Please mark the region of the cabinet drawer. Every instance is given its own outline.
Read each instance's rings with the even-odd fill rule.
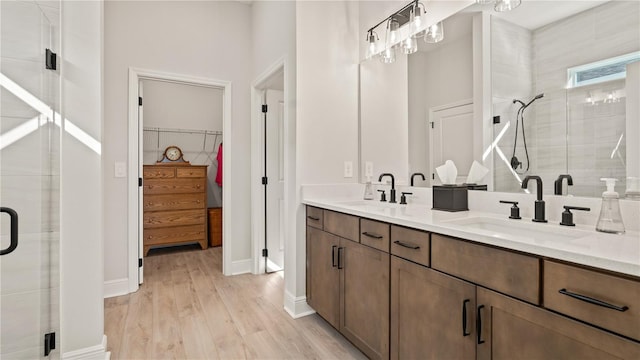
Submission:
[[[206,168],[204,167],[186,167],[182,168],[176,168],[176,176],[179,178],[202,178],[206,177]]]
[[[475,244],[436,234],[432,234],[431,241],[431,266],[436,269],[472,282],[521,299],[534,304],[539,304],[540,271],[540,260],[534,257],[528,256]]]
[[[205,238],[206,233],[204,225],[195,225],[191,226],[180,226],[168,228],[150,229],[144,229],[143,233],[144,245],[153,245],[168,244],[192,241],[200,241]]]
[[[173,226],[196,225],[205,224],[205,210],[199,210],[181,210],[171,211],[149,212],[145,212],[143,216],[144,228],[157,228]]]
[[[390,225],[386,223],[365,219],[360,219],[360,243],[388,253],[389,251]]]
[[[626,279],[568,265],[544,261],[544,282],[543,303],[545,307],[632,338],[640,341],[640,282]],[[618,307],[618,309],[608,308],[604,303]],[[594,303],[599,301],[603,303],[599,305]],[[585,296],[581,299],[575,298]]]
[[[391,227],[391,254],[426,266],[430,265],[429,261],[430,247],[429,233],[393,225]]]
[[[163,168],[158,166],[151,167],[143,167],[143,179],[154,179],[171,178],[175,178],[175,168],[171,167],[167,168]]]
[[[206,202],[206,193],[191,193],[189,194],[182,194],[174,195],[176,194],[162,195],[146,195],[143,199],[143,207],[144,211],[176,210],[191,209],[201,209],[205,208]]]
[[[319,208],[308,206],[306,208],[306,214],[307,218],[306,223],[309,226],[314,227],[319,229],[323,229],[323,210]]]
[[[335,212],[327,210],[323,210],[323,220],[324,230],[331,233],[353,241],[358,242],[359,238],[359,217]]]
[[[197,193],[204,192],[206,188],[205,179],[192,179],[185,178],[181,179],[150,179],[143,182],[143,192],[145,195],[150,194],[165,194],[188,193]]]

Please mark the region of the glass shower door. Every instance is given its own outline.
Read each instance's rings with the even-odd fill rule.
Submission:
[[[0,359],[59,359],[59,337],[59,126],[59,70],[46,69],[45,48],[56,52],[59,47],[59,2],[50,1],[44,2],[0,1],[0,206],[4,209],[0,214],[0,310]],[[49,339],[50,354],[45,355],[45,338]]]

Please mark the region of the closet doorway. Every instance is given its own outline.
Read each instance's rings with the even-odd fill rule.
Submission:
[[[254,244],[259,250],[256,272],[270,273],[284,270],[285,256],[285,135],[285,96],[284,65],[281,64],[264,76],[262,80],[253,86],[254,107],[260,111],[259,162],[253,169],[260,169],[261,187],[255,194],[253,202],[254,206]]]
[[[219,246],[231,229],[222,211],[224,204],[231,204],[231,188],[228,163],[223,159],[229,156],[221,147],[230,145],[230,136],[223,130],[230,129],[230,83],[226,82],[134,69],[130,69],[129,84],[129,179],[129,292],[136,291],[144,278],[144,257],[153,249],[197,243],[204,249],[210,246]],[[223,272],[228,273],[231,250],[229,244],[223,244]]]

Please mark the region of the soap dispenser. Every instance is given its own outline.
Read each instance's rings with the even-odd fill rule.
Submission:
[[[625,230],[621,215],[619,204],[619,195],[614,189],[617,179],[609,178],[602,178],[601,181],[605,181],[607,189],[602,196],[602,205],[600,214],[596,226],[596,230],[601,232],[619,234],[623,234]]]
[[[374,195],[373,188],[371,180],[371,176],[367,176],[367,179],[365,187],[364,196],[364,200],[372,200],[374,199]]]

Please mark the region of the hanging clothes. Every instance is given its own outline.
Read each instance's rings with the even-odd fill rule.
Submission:
[[[222,143],[220,143],[218,150],[218,152],[216,158],[218,163],[217,172],[216,176],[215,181],[221,188],[222,186],[222,177],[223,179],[222,172],[223,165],[222,158],[223,160],[222,149]]]

